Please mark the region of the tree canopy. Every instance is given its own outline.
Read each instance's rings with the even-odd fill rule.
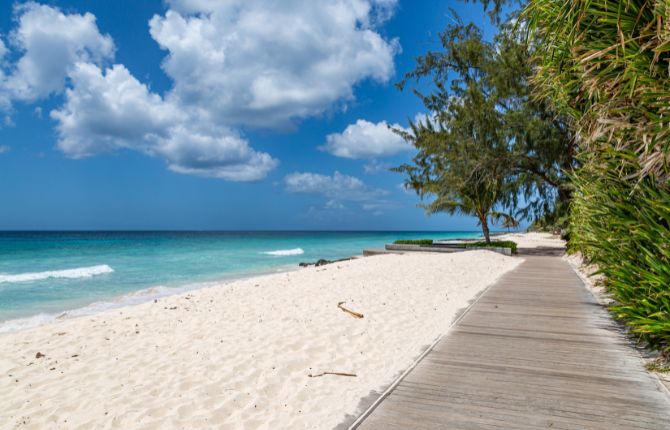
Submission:
[[[411,83],[427,79],[431,84],[431,91],[426,93],[414,90],[430,114],[425,120],[412,123],[409,133],[400,133],[419,150],[411,162],[395,169],[406,174],[406,185],[422,197],[433,196],[435,200],[424,207],[431,213],[443,210],[450,212],[459,211],[476,215],[486,233],[486,218],[511,223],[513,216],[526,219],[535,219],[555,212],[570,196],[564,171],[574,167],[574,141],[566,122],[545,104],[532,98],[529,81],[533,71],[530,48],[511,25],[504,25],[493,41],[485,41],[480,30],[476,25],[459,22],[448,26],[440,36],[442,49],[417,58],[415,69],[407,73],[398,85],[401,90]]]

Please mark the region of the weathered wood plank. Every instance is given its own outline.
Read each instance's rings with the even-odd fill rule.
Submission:
[[[489,430],[550,428],[555,429],[648,429],[653,430],[670,429],[670,399],[643,367],[640,359],[603,309],[597,303],[568,265],[558,257],[529,256],[517,269],[507,274],[486,292],[464,317],[357,427],[362,430],[383,429],[485,429]]]

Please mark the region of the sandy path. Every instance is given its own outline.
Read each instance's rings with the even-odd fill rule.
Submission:
[[[563,247],[567,244],[560,237],[550,233],[536,232],[531,232],[529,233],[512,233],[500,235],[493,238],[496,240],[510,240],[517,243],[518,247],[523,248],[552,247]]]
[[[382,390],[419,355],[424,347],[445,331],[454,317],[476,294],[523,260],[485,251],[451,254],[385,255],[244,280],[87,317],[68,320],[25,331],[0,336],[0,428],[145,429],[195,428],[246,429],[328,429],[337,426],[346,416],[357,413],[361,399],[374,390]],[[311,379],[307,374],[334,371],[357,373],[357,378],[331,375]],[[364,314],[364,319],[357,319],[337,308],[339,301],[346,301],[346,307]],[[46,356],[36,358],[38,351]]]

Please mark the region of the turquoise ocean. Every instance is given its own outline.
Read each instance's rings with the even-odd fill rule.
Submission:
[[[312,262],[322,258],[335,259],[361,255],[364,248],[381,248],[384,244],[399,239],[433,238],[438,239],[475,238],[481,235],[477,232],[0,232],[0,333],[31,327],[59,318],[93,314],[110,308],[144,302],[160,297],[206,286],[215,282],[293,269],[301,262]]]

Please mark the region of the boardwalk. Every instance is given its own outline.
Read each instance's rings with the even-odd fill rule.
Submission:
[[[532,256],[488,290],[466,315],[367,417],[357,428],[361,430],[384,429],[580,429],[670,429],[670,399],[654,378],[645,371],[640,360],[570,267],[558,257]]]

